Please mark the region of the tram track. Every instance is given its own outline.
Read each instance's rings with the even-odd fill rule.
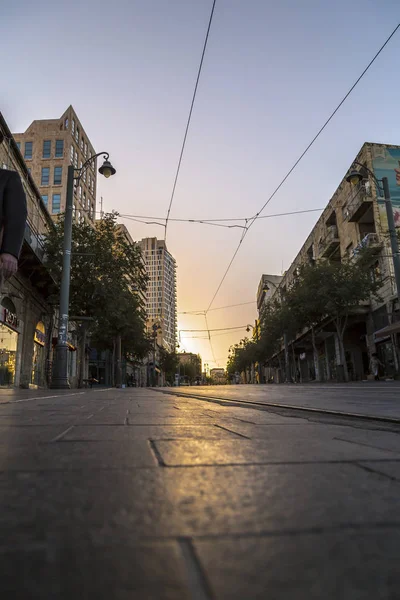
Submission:
[[[400,426],[400,418],[359,413],[330,409],[305,406],[293,405],[285,403],[267,402],[234,399],[215,396],[209,396],[198,394],[154,389],[154,390],[167,395],[173,395],[177,397],[190,398],[216,403],[221,405],[253,408],[262,409],[272,409],[275,411],[283,411],[287,412],[305,414],[319,416],[334,417],[346,419],[394,425]]]

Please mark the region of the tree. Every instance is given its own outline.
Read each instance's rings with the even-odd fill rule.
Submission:
[[[175,375],[178,371],[179,363],[179,358],[177,352],[168,352],[165,348],[159,347],[160,357],[160,368],[164,371],[166,379],[172,386],[175,379]]]
[[[84,222],[73,224],[72,235],[70,298],[70,314],[74,317],[92,317],[91,330],[92,339],[105,348],[111,348],[116,338],[121,335],[125,355],[128,353],[141,358],[149,345],[145,333],[145,309],[141,294],[146,289],[147,277],[142,260],[140,248],[128,241],[117,225],[117,212],[106,215],[92,226]],[[62,271],[62,253],[64,226],[64,216],[61,216],[54,229],[48,235],[45,241],[46,262],[55,280],[60,284]]]
[[[299,278],[290,292],[290,300],[292,304],[292,309],[301,328],[306,327],[311,329],[314,351],[316,355],[315,334],[315,326],[326,320],[332,321],[335,326],[339,344],[341,364],[343,365],[345,380],[349,379],[344,347],[344,336],[349,317],[362,302],[370,300],[371,296],[378,297],[378,291],[381,285],[381,281],[371,274],[371,260],[376,254],[376,249],[366,249],[360,251],[356,260],[344,260],[340,262],[321,261],[313,265],[306,265],[301,269]]]

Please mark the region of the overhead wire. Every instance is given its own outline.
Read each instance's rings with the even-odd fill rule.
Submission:
[[[281,188],[296,168],[301,161],[311,148],[341,107],[364,76],[400,27],[400,22],[374,56],[352,86],[339,103],[335,109],[330,115],[305,149],[286,174],[279,184],[269,196],[259,211],[251,218],[249,223],[243,232],[237,246],[225,272],[209,305],[206,314],[210,309],[226,278],[244,240],[249,230],[257,219],[258,219],[263,211]]]
[[[209,225],[215,225],[222,226],[221,223],[239,221],[245,222],[251,220],[252,217],[232,218],[210,219],[194,219],[172,218],[168,220],[172,222],[195,223]],[[125,219],[134,221],[145,224],[152,224],[164,226],[165,219],[161,217],[155,217],[136,215],[118,214],[119,217]],[[258,219],[263,219],[302,214],[317,212],[321,212],[325,208],[315,208],[313,209],[306,209],[259,216]],[[239,227],[244,229],[246,225],[233,225],[229,226],[224,226],[230,228]]]
[[[211,12],[209,20],[203,48],[199,67],[190,109],[181,150],[173,186],[171,196],[165,221],[165,230],[164,239],[166,242],[168,223],[171,209],[175,194],[175,192],[179,175],[186,142],[190,124],[200,78],[205,54],[208,42],[209,34],[213,18],[216,2],[216,0],[213,0]]]

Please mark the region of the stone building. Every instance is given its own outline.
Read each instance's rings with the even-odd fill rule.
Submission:
[[[53,218],[65,211],[68,166],[72,164],[77,168],[81,167],[83,163],[96,153],[88,137],[72,106],[69,106],[60,118],[33,121],[24,133],[13,133],[14,137],[27,165],[29,171],[32,176],[49,211]],[[90,223],[94,222],[96,214],[96,199],[97,161],[93,161],[88,169],[83,174],[78,186],[74,187],[74,202],[73,213],[76,221],[84,220]]]
[[[356,261],[359,249],[363,247],[375,247],[376,251],[370,267],[372,277],[379,275],[383,282],[380,294],[381,300],[372,299],[355,309],[349,320],[344,338],[346,359],[351,379],[356,380],[368,378],[370,354],[376,351],[385,366],[385,374],[390,377],[399,372],[399,332],[400,308],[398,302],[390,244],[387,232],[387,219],[384,206],[375,182],[368,169],[379,179],[386,175],[389,179],[396,225],[400,226],[400,147],[381,144],[365,143],[355,159],[365,167],[360,169],[364,179],[356,188],[345,180],[351,170],[351,166],[288,270],[284,275],[275,293],[278,294],[288,289],[297,276],[299,267],[303,264],[322,259],[337,261],[345,259]],[[337,368],[340,363],[339,344],[332,323],[324,323],[317,332],[319,359],[319,369],[323,380],[340,379]],[[314,363],[309,331],[305,331],[292,342],[294,346],[297,365],[292,365],[292,370],[299,370],[303,381],[314,377]],[[263,375],[267,378],[274,374],[267,369]]]
[[[53,340],[53,329],[56,317],[55,300],[56,286],[44,263],[43,237],[53,224],[42,198],[4,118],[0,112],[0,166],[5,169],[16,170],[20,175],[26,195],[28,214],[18,274],[2,284],[0,291],[0,385],[28,387],[33,386],[45,386],[48,380],[51,363]]]
[[[168,251],[165,242],[156,238],[145,238],[139,242],[146,264],[146,268],[149,279],[147,290],[146,306],[148,322],[148,330],[152,334],[152,328],[154,324],[159,324],[159,329],[156,343],[171,352],[176,350],[177,317],[176,276],[176,261]]]

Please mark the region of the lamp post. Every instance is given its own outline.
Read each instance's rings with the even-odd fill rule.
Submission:
[[[157,340],[158,332],[162,330],[158,323],[154,323],[152,326],[153,333],[152,334],[154,342],[153,349],[153,360],[152,381],[152,386],[155,387],[156,383],[156,352]]]
[[[397,290],[397,295],[400,308],[400,261],[399,248],[395,225],[392,205],[388,181],[388,177],[383,177],[380,181],[369,168],[356,161],[353,164],[365,169],[372,177],[376,185],[379,192],[383,193],[388,223],[388,228],[391,246],[394,272]],[[346,179],[351,185],[358,185],[364,178],[360,172],[353,168],[352,170]]]
[[[286,330],[283,333],[284,346],[285,360],[285,375],[286,383],[289,383],[291,378],[290,375],[289,351],[288,338],[288,334]],[[275,290],[278,290],[278,285],[277,285],[273,282],[269,280],[265,280],[268,281],[266,282],[274,286]],[[268,285],[264,286],[264,290],[262,291],[269,291]]]
[[[101,156],[105,159],[102,166],[99,169],[99,173],[108,178],[116,173],[116,171],[109,161],[109,154],[105,152],[101,152],[89,158],[78,170],[72,165],[68,165],[66,204],[64,227],[63,254],[63,260],[62,275],[60,295],[58,337],[55,349],[55,354],[52,377],[51,388],[56,389],[69,389],[70,387],[68,376],[68,346],[67,341],[69,314],[69,302],[71,259],[72,229],[73,213],[73,202],[74,182],[79,183],[80,179],[89,166],[97,157]]]

